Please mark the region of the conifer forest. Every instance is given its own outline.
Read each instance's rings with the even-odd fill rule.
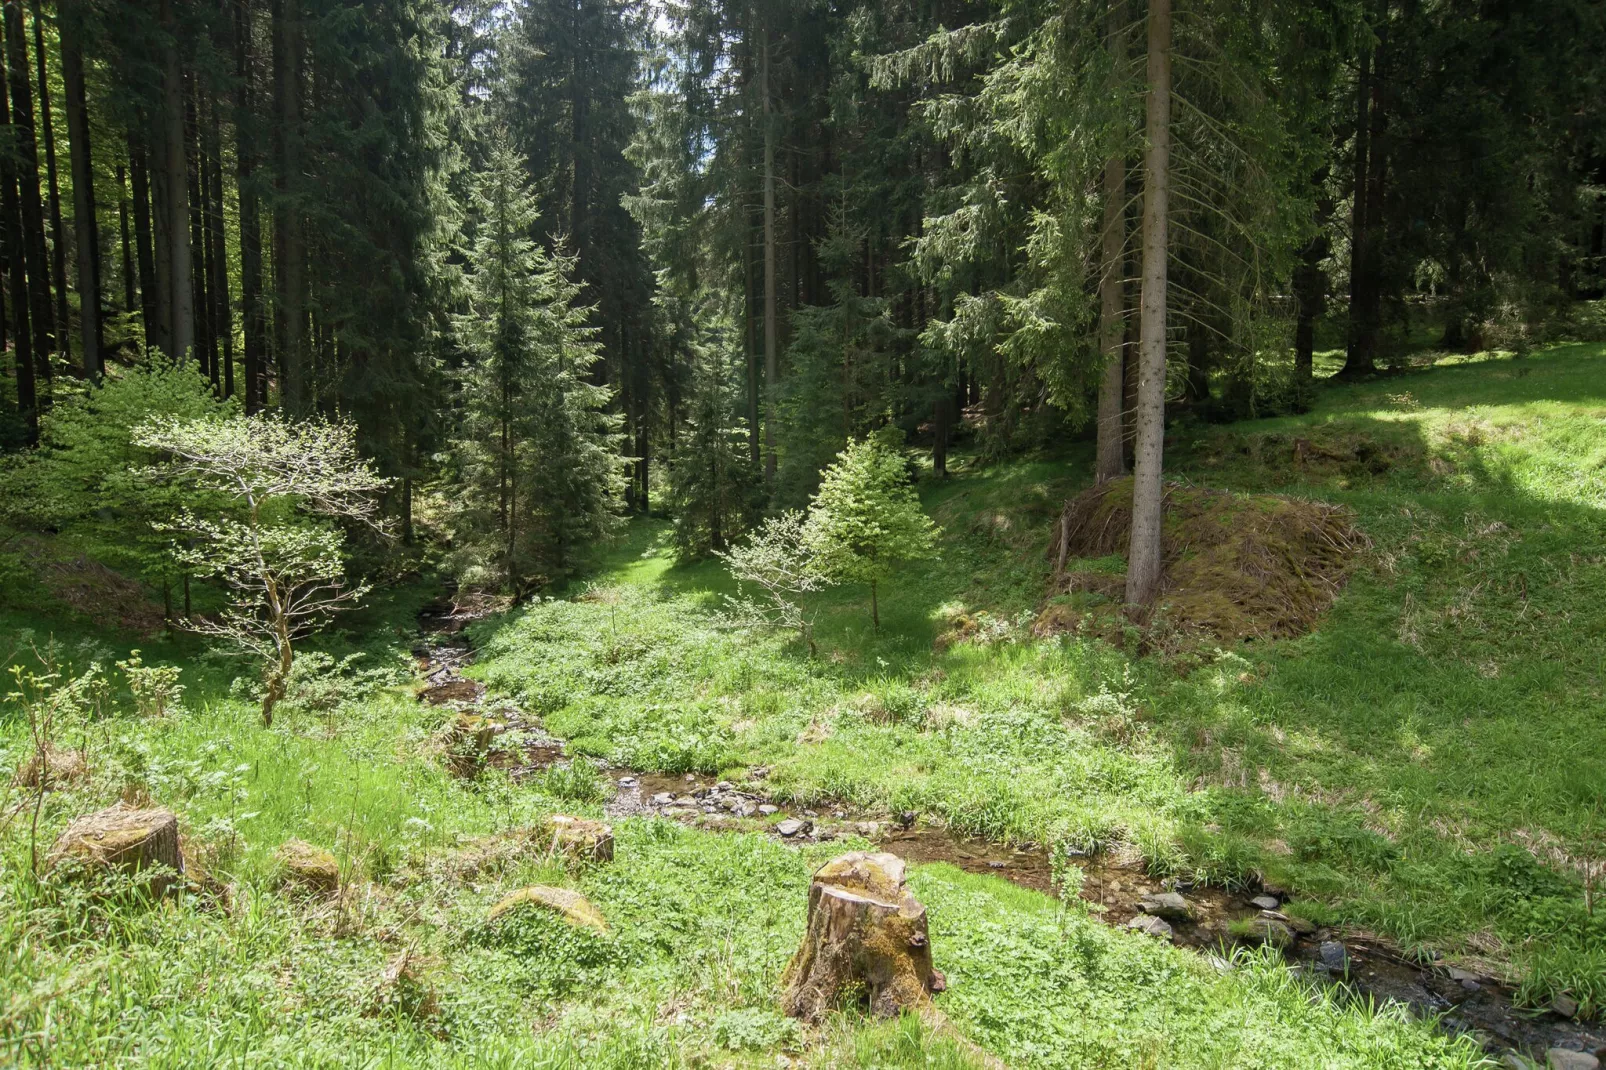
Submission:
[[[1606,0],[0,0],[0,1065],[21,1067],[722,1068],[1600,1070],[1606,1031]]]

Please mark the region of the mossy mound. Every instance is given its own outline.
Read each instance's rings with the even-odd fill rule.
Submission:
[[[1342,588],[1357,552],[1367,544],[1346,509],[1329,504],[1273,495],[1245,495],[1172,484],[1165,488],[1163,542],[1164,579],[1159,607],[1151,618],[1182,634],[1228,642],[1298,636],[1311,630]],[[1125,554],[1130,535],[1132,479],[1123,479],[1096,486],[1067,502],[1047,551],[1055,562],[1053,596],[1036,623],[1039,635],[1087,629],[1103,633],[1115,622],[1125,581],[1118,568],[1107,567],[1112,555]]]

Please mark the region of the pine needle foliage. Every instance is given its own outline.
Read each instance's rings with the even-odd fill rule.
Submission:
[[[879,630],[878,585],[890,576],[897,563],[934,557],[938,529],[920,506],[903,457],[883,433],[849,443],[826,473],[810,510],[803,538],[820,574],[835,582],[870,584],[873,622]]]
[[[526,179],[526,165],[503,136],[496,137],[474,189],[468,312],[458,317],[457,328],[468,357],[460,376],[464,407],[462,425],[453,444],[452,505],[453,565],[460,581],[471,586],[500,587],[518,596],[569,575],[584,549],[613,532],[625,482],[619,418],[605,411],[613,391],[588,377],[601,352],[574,274],[575,261],[560,248],[548,255],[533,237],[539,220],[538,202]]]

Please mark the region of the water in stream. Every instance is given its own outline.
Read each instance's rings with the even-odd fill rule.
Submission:
[[[1520,1009],[1513,1004],[1513,988],[1500,979],[1407,955],[1385,941],[1365,933],[1317,926],[1281,912],[1280,888],[1225,889],[1172,883],[1153,878],[1137,863],[1102,853],[1073,859],[1084,876],[1078,893],[1097,917],[1114,926],[1153,925],[1154,910],[1165,914],[1165,938],[1210,955],[1225,968],[1231,945],[1257,936],[1281,944],[1291,967],[1325,983],[1340,984],[1356,998],[1406,1004],[1414,1013],[1437,1017],[1446,1030],[1471,1033],[1496,1057],[1522,1053],[1543,1063],[1545,1050],[1556,1047],[1606,1056],[1606,1029],[1579,1022],[1550,1009]],[[674,775],[615,768],[605,770],[616,790],[604,809],[608,817],[655,816],[710,830],[762,832],[786,842],[802,843],[861,837],[913,864],[943,862],[972,873],[987,873],[1049,895],[1057,895],[1047,851],[1037,844],[1006,844],[964,835],[915,814],[869,814],[829,803],[803,810],[766,794],[763,769],[753,769],[741,784],[692,774]],[[547,734],[538,721],[508,703],[487,703],[484,686],[461,675],[474,653],[460,632],[471,617],[443,604],[430,607],[419,619],[425,639],[418,651],[422,701],[494,717],[505,743],[493,750],[491,761],[516,781],[567,760],[562,741]],[[1170,901],[1153,898],[1167,891],[1185,898],[1186,914],[1165,909]]]

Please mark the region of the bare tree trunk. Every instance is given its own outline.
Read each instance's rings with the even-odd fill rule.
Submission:
[[[210,264],[206,215],[209,198],[203,146],[200,133],[199,79],[192,76],[189,80],[185,111],[187,179],[192,194],[188,206],[188,221],[193,259],[190,283],[195,314],[196,355],[201,371],[211,382],[216,394],[219,382],[215,342],[210,314],[209,281]]]
[[[1375,371],[1378,325],[1374,292],[1378,290],[1376,245],[1378,228],[1381,222],[1376,211],[1382,204],[1373,202],[1371,177],[1383,157],[1374,140],[1381,114],[1377,83],[1377,66],[1381,58],[1381,46],[1362,51],[1356,85],[1356,120],[1353,149],[1349,315],[1346,361],[1339,374],[1343,377],[1364,376]],[[1386,18],[1386,2],[1379,7]]]
[[[125,165],[117,164],[116,173],[119,188],[119,225],[121,260],[124,294],[124,313],[132,313],[136,304],[136,272],[130,227],[130,211],[127,169]]]
[[[148,154],[131,130],[129,138],[130,174],[136,252],[139,271],[140,303],[147,350],[153,347],[165,352],[167,348],[165,306],[161,300],[162,288],[158,274],[154,242],[151,189],[149,179]]]
[[[1171,90],[1171,0],[1150,0],[1148,24],[1145,178],[1143,211],[1141,325],[1134,490],[1125,597],[1127,605],[1146,606],[1153,602],[1160,586],[1163,491],[1163,456],[1168,266],[1168,214]]]
[[[184,88],[176,38],[177,26],[172,0],[160,0],[160,15],[166,38],[162,46],[163,86],[159,164],[162,198],[160,231],[165,244],[165,268],[164,289],[168,302],[168,353],[175,363],[182,363],[195,356],[195,309],[192,283],[193,266],[188,213],[189,200],[186,152]]]
[[[64,86],[73,190],[77,284],[80,300],[80,321],[84,371],[91,380],[98,380],[103,370],[103,347],[101,317],[101,278],[100,247],[94,192],[89,120],[79,26],[74,22],[79,11],[69,9],[64,0],[60,8],[66,15],[60,28],[62,51],[61,66]],[[125,264],[127,259],[126,206],[122,212]],[[122,176],[120,167],[118,173],[120,188]]]
[[[58,346],[63,358],[70,358],[70,336],[66,268],[66,245],[60,198],[47,59],[43,33],[44,20],[40,0],[31,0],[34,45],[40,109],[39,118],[45,153],[47,184],[47,202],[51,228],[51,255]]]
[[[776,444],[776,393],[778,386],[778,323],[776,281],[775,125],[769,84],[770,38],[767,25],[763,33],[763,49],[760,57],[762,109],[764,128],[764,201],[763,220],[764,242],[764,340],[766,409],[765,428],[765,473],[767,482],[773,484],[777,467]]]
[[[1124,365],[1123,354],[1125,330],[1124,295],[1126,220],[1126,160],[1124,152],[1112,153],[1105,163],[1103,179],[1103,220],[1100,291],[1100,350],[1104,365],[1098,396],[1096,463],[1095,479],[1099,483],[1118,478],[1126,473],[1124,446]],[[1127,60],[1123,0],[1111,0],[1107,16],[1108,45],[1113,67],[1120,68]]]
[[[744,244],[744,282],[746,291],[744,305],[744,338],[746,362],[747,415],[751,461],[756,472],[761,462],[761,427],[759,404],[760,389],[757,347],[757,318],[754,307],[755,303],[756,274],[753,255],[751,221],[744,208],[743,228]]]
[[[32,355],[32,345],[26,265],[24,227],[18,190],[16,161],[10,153],[0,153],[0,214],[4,214],[5,246],[5,267],[8,280],[14,332],[14,355],[19,414],[23,422],[27,444],[32,445],[38,442],[38,410],[37,387]],[[6,79],[0,79],[0,118],[9,116]]]
[[[244,346],[244,402],[247,413],[259,411],[266,399],[266,352],[267,321],[261,298],[263,276],[260,211],[254,176],[257,159],[257,149],[252,124],[252,106],[255,93],[252,57],[251,0],[237,0],[234,42],[237,84],[235,100],[236,174],[239,209],[239,232],[243,342]]]
[[[32,374],[48,381],[54,328],[49,278],[49,263],[38,175],[38,162],[30,77],[28,72],[26,30],[20,0],[6,0],[4,11],[5,31],[20,210],[23,228],[21,239],[28,284],[30,332],[35,365]]]
[[[298,416],[307,410],[304,349],[303,240],[300,214],[293,205],[292,177],[299,167],[300,121],[300,55],[301,51],[300,0],[273,0],[274,33],[273,61],[275,85],[276,194],[275,215],[275,280],[278,293],[275,308],[275,346],[279,361],[281,407]]]
[[[225,235],[224,184],[221,159],[222,147],[218,102],[215,95],[208,94],[208,120],[202,164],[208,169],[209,202],[208,206],[209,290],[212,300],[213,335],[217,342],[219,359],[222,366],[222,395],[229,398],[235,393],[234,359],[234,338]]]

